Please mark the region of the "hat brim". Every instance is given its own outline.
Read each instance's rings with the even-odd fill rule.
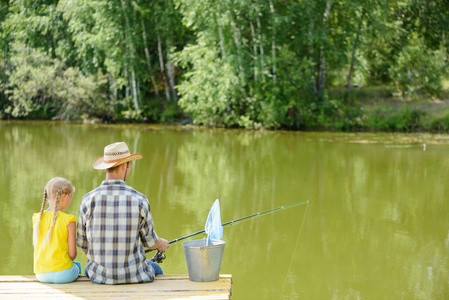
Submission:
[[[127,162],[135,160],[142,159],[143,155],[139,153],[138,153],[131,155],[122,159],[121,160],[110,163],[105,163],[104,160],[104,156],[95,159],[92,165],[94,169],[101,170],[103,170],[111,168]]]

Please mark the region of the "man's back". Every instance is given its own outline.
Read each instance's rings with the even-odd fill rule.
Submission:
[[[93,282],[97,283],[114,284],[154,281],[154,271],[150,264],[147,260],[140,241],[147,247],[151,247],[159,240],[155,231],[148,201],[146,197],[129,186],[122,180],[105,180],[99,187],[85,195],[80,205],[77,244],[81,249],[87,249],[88,262],[86,266],[86,273]]]

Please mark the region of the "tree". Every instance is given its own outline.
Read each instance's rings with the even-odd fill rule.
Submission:
[[[8,100],[7,94],[5,93],[8,82],[8,77],[11,72],[12,68],[10,60],[10,46],[9,48],[10,39],[9,34],[4,30],[3,26],[0,26],[0,50],[1,48],[0,57],[0,120],[3,116],[3,112],[7,106]],[[0,3],[0,24],[2,24],[8,15],[10,5],[9,0],[2,0]]]

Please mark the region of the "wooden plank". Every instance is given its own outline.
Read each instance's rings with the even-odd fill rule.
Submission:
[[[73,299],[123,298],[132,299],[141,299],[145,298],[158,299],[229,299],[232,294],[232,275],[224,274],[219,276],[219,280],[211,282],[193,282],[188,279],[188,275],[165,275],[157,276],[154,282],[150,283],[114,285],[108,285],[92,284],[86,276],[80,276],[75,282],[66,284],[47,284],[38,282],[34,275],[20,276],[0,276],[0,299],[52,299],[56,298]]]
[[[38,282],[35,276],[33,275],[0,275],[0,282],[21,282],[23,281]],[[156,281],[163,280],[184,280],[189,278],[188,275],[180,274],[181,275],[175,274],[177,275],[160,275],[156,277]],[[90,282],[90,280],[87,276],[83,275],[82,275],[75,281],[86,281]],[[232,274],[221,274],[220,273],[219,278],[220,279],[232,278]]]
[[[56,290],[69,293],[77,291],[91,291],[100,290],[103,292],[123,292],[132,289],[135,291],[149,292],[160,291],[200,291],[205,290],[214,291],[212,290],[220,291],[229,290],[229,282],[222,280],[216,281],[212,283],[198,282],[180,281],[161,281],[156,284],[151,283],[118,285],[95,285],[87,282],[82,284],[47,284],[31,282],[26,284],[22,283],[16,283],[12,282],[6,283],[0,283],[0,293],[6,292],[11,293],[15,291],[19,293],[30,293],[51,291]]]
[[[201,300],[207,299],[216,300],[226,300],[230,299],[229,293],[224,293],[220,294],[194,295],[181,294],[159,295],[134,295],[130,296],[126,294],[124,295],[119,295],[115,294],[107,296],[100,295],[84,294],[74,295],[68,294],[62,295],[42,295],[38,294],[22,295],[2,295],[2,300],[8,300],[12,299],[17,300],[24,299],[28,300],[32,299],[34,300],[57,299],[113,299],[124,298],[132,300],[133,299],[151,299],[160,300],[171,299],[173,300],[178,299]]]

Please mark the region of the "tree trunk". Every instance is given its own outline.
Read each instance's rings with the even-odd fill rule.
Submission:
[[[238,19],[234,13],[233,17],[233,21],[232,19],[230,23],[234,31],[234,41],[236,45],[237,50],[236,52],[237,56],[238,72],[238,77],[240,81],[241,82],[245,80],[246,80],[243,69],[242,64],[242,51],[241,47],[242,43],[240,39],[241,39],[241,33],[239,29],[234,21],[234,19]],[[242,84],[239,83],[239,89],[243,98],[247,97],[246,96],[246,92],[242,85]]]
[[[275,16],[274,14],[275,12],[272,0],[270,0],[269,5],[270,3],[270,9],[272,16],[272,25],[271,23],[272,29],[272,58],[273,62],[272,63],[272,68],[273,82],[276,86],[276,81],[277,77],[276,72],[276,50],[275,33],[276,35],[275,28]]]
[[[178,100],[177,94],[174,88],[176,84],[175,82],[174,71],[174,67],[170,60],[169,61],[168,52],[167,54],[167,60],[166,67],[167,73],[169,78],[170,88],[172,95],[173,99]]]
[[[362,28],[365,15],[365,9],[363,9],[362,15],[360,19],[357,33],[355,43],[354,41],[351,57],[351,62],[347,81],[346,90],[344,101],[347,102],[352,86],[352,78],[354,71],[355,55],[359,42],[359,38]]]
[[[256,21],[257,26],[258,30],[258,37],[260,57],[260,64],[262,81],[265,82],[264,72],[265,68],[264,59],[264,53],[262,41],[261,29],[261,25],[259,16],[257,16]]]
[[[309,63],[311,70],[311,90],[315,96],[317,93],[317,85],[315,73],[315,67],[313,61],[313,41],[312,37],[313,37],[314,24],[314,20],[312,17],[310,24],[309,23],[308,38]]]
[[[325,12],[323,18],[323,35],[321,43],[320,51],[319,66],[319,70],[318,95],[318,100],[321,101],[323,100],[323,95],[325,84],[326,67],[325,50],[324,44],[326,40],[327,34],[327,24],[329,17],[331,7],[333,3],[333,0],[327,0]]]
[[[158,44],[158,48],[159,62],[161,70],[162,76],[164,83],[165,92],[167,101],[170,102],[169,85],[166,78],[165,73],[164,63],[162,49],[159,33],[157,36]]]
[[[222,58],[225,58],[226,55],[224,47],[224,39],[222,29],[220,24],[218,24],[219,33],[220,43],[220,49],[222,54]]]
[[[131,77],[132,83],[131,81],[132,86],[133,100],[134,107],[136,111],[139,111],[138,99],[137,94],[136,81],[134,68],[132,65],[131,70]]]
[[[110,74],[109,75],[110,91],[112,95],[114,100],[117,100],[117,91],[115,78]]]
[[[147,38],[145,25],[143,19],[144,18],[141,19],[142,33],[144,45],[144,50],[147,64],[151,81],[153,85],[155,93],[157,98],[160,98],[159,89],[158,91],[157,85],[154,74],[153,73],[151,62],[151,58],[149,52],[147,41]]]
[[[241,42],[240,40],[241,36],[240,31],[236,25],[236,24],[233,19],[230,23],[234,31],[233,37],[234,35],[234,40],[237,50],[237,61],[239,73],[239,77],[241,74],[242,69],[241,58]]]
[[[135,56],[135,51],[134,46],[132,42],[131,42],[126,46],[129,48],[131,55],[131,62],[132,60],[131,67],[131,76],[130,80],[133,97],[134,109],[137,111],[139,111],[138,101],[137,96],[136,81],[134,67],[133,65]],[[131,29],[130,22],[128,16],[126,12],[126,5],[124,0],[121,0],[122,10],[123,8],[126,23],[127,31],[129,32],[133,32]]]
[[[254,58],[253,56],[254,62],[254,74],[255,82],[259,81],[258,80],[258,76],[257,57],[257,42],[254,27],[252,22],[250,22],[251,36],[252,36],[253,48]]]

